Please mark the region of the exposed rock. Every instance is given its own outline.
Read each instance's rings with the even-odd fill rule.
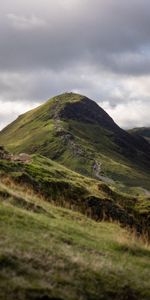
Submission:
[[[10,154],[8,151],[7,152],[3,146],[0,146],[0,159],[8,160],[13,161],[15,161],[23,163],[27,163],[31,162],[31,156],[25,153],[21,153],[17,155]]]
[[[0,159],[12,160],[11,159],[11,154],[7,151],[5,149],[1,144],[0,146]]]
[[[20,153],[19,155],[15,155],[11,156],[11,160],[14,161],[22,162],[23,163],[27,163],[31,162],[31,156],[25,153]]]

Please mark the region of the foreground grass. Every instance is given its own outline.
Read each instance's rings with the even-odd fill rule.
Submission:
[[[13,189],[22,189],[23,196],[27,189],[33,191],[40,196],[42,196],[46,200],[62,207],[69,208],[73,210],[77,210],[97,221],[98,220],[113,221],[118,222],[127,227],[134,228],[137,232],[141,234],[145,233],[150,236],[150,205],[149,196],[145,197],[143,194],[134,197],[124,193],[120,193],[112,186],[88,177],[83,176],[78,173],[74,172],[59,164],[45,157],[33,155],[29,163],[24,164],[7,160],[0,160],[0,180],[7,185],[7,190],[11,187],[10,195]]]
[[[144,300],[149,299],[150,295],[149,287],[150,283],[150,249],[140,240],[138,240],[124,229],[120,228],[119,225],[105,222],[97,223],[78,213],[65,209],[56,207],[44,201],[28,191],[25,193],[18,189],[10,191],[4,193],[4,185],[1,184],[0,209],[0,234],[1,238],[0,247],[0,299],[10,300],[15,299],[21,300],[32,299],[70,299],[79,300],[89,299],[93,300],[104,299],[135,299]]]

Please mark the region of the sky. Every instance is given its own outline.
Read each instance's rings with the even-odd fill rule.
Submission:
[[[144,0],[37,0],[5,0],[0,6],[0,129],[24,112],[35,107],[55,95],[65,92],[75,92],[85,95],[94,100],[107,111],[122,128],[129,128],[143,126],[150,126],[150,0]]]

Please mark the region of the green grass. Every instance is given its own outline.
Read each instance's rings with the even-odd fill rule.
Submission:
[[[106,299],[119,299],[148,300],[150,296],[149,288],[150,282],[149,278],[150,258],[150,249],[140,240],[136,239],[134,235],[130,235],[126,230],[119,227],[119,225],[105,222],[97,223],[76,212],[61,208],[57,208],[38,197],[33,193],[29,193],[29,189],[26,194],[18,187],[7,187],[1,184],[1,189],[8,188],[8,195],[0,193],[0,234],[1,238],[0,249],[0,299],[11,300],[15,299],[19,300],[32,299],[60,299],[64,300],[89,299],[93,300]],[[24,199],[24,202],[20,200],[20,205],[16,203],[16,199]],[[42,209],[33,211],[33,205]]]
[[[37,153],[30,157],[30,162],[25,164],[6,160],[0,160],[0,299],[5,300],[101,300],[148,300],[150,296],[150,249],[148,245],[150,230],[150,199],[148,191],[150,175],[148,167],[144,162],[142,154],[138,153],[139,163],[122,153],[111,132],[97,125],[73,120],[59,120],[58,115],[65,105],[75,103],[82,100],[83,96],[72,94],[65,94],[49,100],[47,103],[21,116],[0,133],[0,142],[16,153],[24,152]],[[108,184],[96,179],[92,169],[95,161],[101,162],[101,175],[106,179],[110,178],[115,180]]]
[[[125,193],[121,193],[113,186],[104,183],[88,177],[83,176],[70,170],[63,166],[47,158],[41,156],[33,155],[31,158],[31,162],[27,164],[15,163],[8,161],[0,160],[0,174],[2,182],[9,184],[9,179],[19,186],[25,189],[31,189],[37,194],[43,197],[46,201],[55,203],[57,205],[77,210],[90,217],[96,220],[113,220],[119,222],[123,225],[135,229],[140,233],[145,232],[150,233],[149,213],[150,215],[149,197],[139,196],[134,197]]]

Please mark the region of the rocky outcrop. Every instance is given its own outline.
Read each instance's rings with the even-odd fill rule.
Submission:
[[[0,146],[0,159],[3,160],[9,160],[15,162],[15,161],[23,163],[27,163],[31,162],[31,156],[25,153],[21,153],[17,155],[10,154],[3,146]]]
[[[21,153],[17,155],[12,155],[11,157],[11,161],[15,161],[23,163],[27,163],[31,162],[31,156],[25,153]]]
[[[12,160],[11,159],[11,154],[7,151],[5,149],[1,144],[0,146],[0,159]]]

